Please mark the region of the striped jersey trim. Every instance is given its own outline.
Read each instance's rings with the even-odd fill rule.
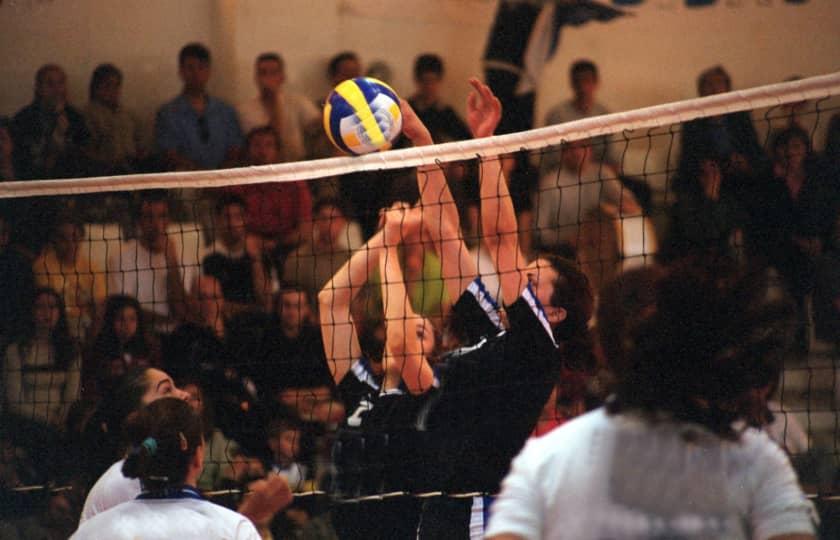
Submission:
[[[531,308],[532,311],[537,317],[549,336],[553,344],[557,347],[557,344],[555,340],[548,320],[543,307],[533,291],[529,283],[523,291],[521,296],[528,304]]]
[[[487,289],[480,277],[476,277],[468,286],[467,289],[476,299],[491,321],[497,329],[503,329],[501,318],[499,312],[499,306]]]

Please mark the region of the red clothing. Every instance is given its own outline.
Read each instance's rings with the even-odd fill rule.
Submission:
[[[232,186],[225,188],[226,192],[238,195],[244,199],[247,205],[248,225],[249,231],[265,236],[280,238],[296,229],[300,223],[306,220],[311,220],[312,202],[309,189],[305,182],[294,182],[270,183]]]

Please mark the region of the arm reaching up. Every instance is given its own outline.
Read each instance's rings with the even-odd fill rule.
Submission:
[[[325,285],[318,295],[320,320],[322,332],[324,349],[330,371],[336,384],[339,384],[353,363],[361,354],[361,349],[351,314],[351,305],[352,301],[368,280],[371,273],[379,262],[382,245],[382,232],[380,231],[370,238],[367,243],[353,253],[351,257]]]

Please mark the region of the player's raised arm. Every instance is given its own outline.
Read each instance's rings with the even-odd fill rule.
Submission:
[[[362,353],[351,312],[352,301],[365,284],[379,261],[382,245],[382,234],[380,230],[370,238],[367,243],[353,253],[350,258],[325,285],[318,295],[319,307],[319,316],[321,325],[325,355],[335,383],[339,384],[353,363]]]
[[[481,158],[480,163],[480,183],[481,217],[483,239],[499,275],[504,303],[509,305],[515,302],[527,282],[526,266],[527,262],[519,246],[518,224],[510,194],[498,158]],[[492,136],[501,118],[501,103],[487,86],[475,78],[471,78],[470,83],[473,87],[467,101],[467,122],[474,137],[479,138]]]
[[[418,189],[421,197],[420,204],[422,211],[423,226],[431,239],[441,261],[441,273],[449,298],[454,302],[478,274],[476,265],[471,257],[461,235],[459,213],[441,166],[434,164],[418,168],[417,173]],[[403,132],[415,146],[423,146],[433,144],[428,130],[407,102],[403,100],[401,106],[403,117]]]
[[[404,243],[420,242],[420,228],[421,212],[419,208],[407,210],[401,207],[393,208],[386,213],[383,231],[383,242],[385,246],[381,251],[379,265],[382,282],[382,297],[386,328],[385,353],[384,357],[385,371],[383,390],[398,389],[402,380],[411,393],[416,394],[422,393],[431,388],[434,381],[434,373],[426,358],[417,329],[424,322],[414,311],[409,301],[399,258],[398,246]]]

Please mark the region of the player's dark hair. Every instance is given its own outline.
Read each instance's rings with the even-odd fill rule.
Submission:
[[[276,62],[283,67],[284,65],[284,61],[280,54],[273,52],[264,52],[257,56],[255,61],[255,65],[267,61],[271,61]]]
[[[588,325],[594,310],[594,296],[588,279],[573,261],[553,255],[541,254],[540,258],[548,261],[558,275],[554,283],[554,290],[550,300],[551,306],[560,307],[566,310],[566,319],[552,330],[555,338],[561,348],[566,366],[575,370],[591,370],[595,365],[595,357],[593,351],[593,338]]]
[[[337,74],[339,65],[343,62],[348,60],[359,61],[358,56],[355,52],[349,51],[344,51],[339,53],[331,58],[328,64],[328,74],[331,79],[333,77]]]
[[[121,84],[123,77],[122,73],[115,65],[108,63],[97,65],[92,74],[89,86],[89,97],[92,101],[95,97],[95,93],[102,84],[112,77],[116,77]]]
[[[582,59],[574,62],[570,68],[570,76],[573,81],[580,75],[586,73],[591,73],[595,77],[596,81],[599,77],[598,69],[595,63],[589,60]]]
[[[185,401],[174,398],[161,398],[144,407],[133,420],[129,428],[131,446],[122,468],[123,474],[129,478],[139,478],[145,491],[158,491],[183,484],[189,471],[190,462],[202,441],[203,432],[201,419]]]
[[[444,70],[443,61],[439,55],[428,53],[420,55],[416,58],[414,66],[414,76],[415,80],[419,79],[424,73],[432,73],[442,77]]]
[[[730,260],[693,257],[679,261],[665,270],[613,283],[602,291],[599,318],[605,352],[616,377],[616,394],[607,407],[610,414],[636,409],[654,419],[665,413],[677,420],[701,424],[722,438],[737,439],[733,421],[748,418],[755,405],[750,398],[750,390],[765,387],[778,373],[780,356],[791,342],[791,315],[794,311],[785,296],[770,294],[765,276],[740,271]]]
[[[186,45],[180,50],[178,58],[179,62],[179,66],[184,64],[187,58],[194,58],[209,65],[211,62],[211,57],[209,49],[201,43],[194,42]]]

